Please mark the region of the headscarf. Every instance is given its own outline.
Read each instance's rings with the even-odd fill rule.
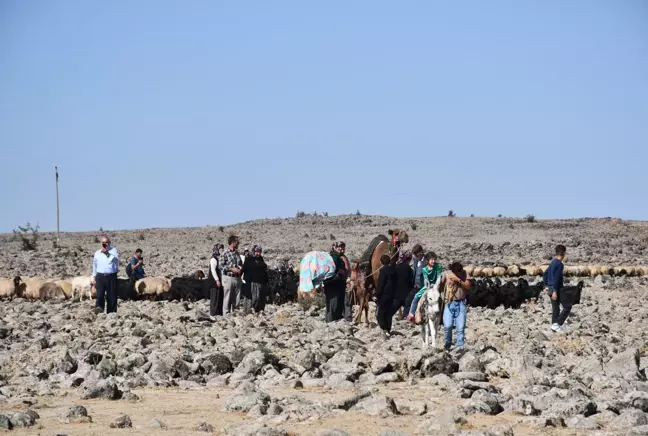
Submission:
[[[254,244],[250,249],[249,254],[252,256],[254,256],[255,251],[259,251],[262,255],[263,252],[262,247],[260,244]]]
[[[337,241],[332,244],[331,249],[332,252],[336,251],[337,248],[345,248],[346,246],[344,242],[342,241]]]
[[[411,251],[407,250],[404,250],[400,252],[398,261],[397,263],[399,264],[405,262],[405,263],[409,263],[410,262],[412,258],[412,254]]]
[[[212,257],[216,259],[218,259],[219,253],[219,244],[215,244],[213,247],[212,252]]]

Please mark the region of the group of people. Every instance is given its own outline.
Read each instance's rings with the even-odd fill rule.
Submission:
[[[417,309],[426,291],[440,279],[443,303],[444,347],[450,349],[452,342],[452,330],[456,329],[456,347],[463,347],[466,322],[466,297],[471,285],[468,275],[459,262],[454,262],[444,275],[435,252],[424,253],[422,245],[416,243],[410,251],[400,251],[397,261],[386,255],[382,255],[378,281],[375,293],[377,323],[387,336],[391,335],[393,317],[399,312],[410,321],[414,321]],[[227,247],[220,244],[214,245],[207,279],[210,292],[210,318],[214,321],[216,316],[229,314],[242,305],[246,313],[252,311],[258,313],[264,310],[266,298],[264,294],[269,281],[268,267],[264,260],[262,245],[256,244],[242,254],[238,254],[239,238],[233,235],[228,238]],[[303,260],[300,275],[300,288],[304,291],[311,291],[316,288],[323,287],[326,303],[326,321],[331,322],[344,319],[350,322],[352,317],[352,297],[346,288],[350,278],[350,264],[345,254],[346,244],[340,240],[332,244],[330,253],[312,252],[305,255],[313,258]],[[95,312],[117,312],[117,275],[119,263],[119,252],[111,243],[109,237],[104,235],[101,239],[101,248],[94,253],[92,279],[97,292]],[[566,250],[565,245],[557,245],[555,257],[543,276],[543,281],[552,303],[552,318],[551,329],[555,332],[560,332],[572,308],[572,296],[563,290],[563,273]],[[145,277],[143,251],[139,247],[128,263],[126,270],[132,285],[138,280]]]
[[[400,311],[408,320],[413,322],[421,300],[427,291],[439,281],[443,289],[441,293],[444,302],[443,321],[445,332],[444,347],[450,349],[452,342],[452,330],[456,328],[456,347],[464,347],[464,333],[466,322],[466,297],[471,285],[469,278],[462,265],[458,262],[453,263],[449,272],[443,274],[441,265],[436,254],[432,252],[425,253],[421,245],[417,243],[411,251],[401,251],[396,262],[387,255],[383,255],[381,259],[382,266],[380,272],[375,297],[377,306],[376,315],[378,324],[387,337],[391,334],[393,317]]]
[[[261,244],[254,244],[250,250],[245,249],[243,255],[238,254],[239,238],[232,234],[228,239],[226,248],[219,244],[214,245],[207,279],[210,292],[210,317],[213,321],[217,315],[228,315],[241,306],[246,313],[253,311],[257,314],[265,309],[265,293],[269,279],[267,265],[263,257],[263,250]]]

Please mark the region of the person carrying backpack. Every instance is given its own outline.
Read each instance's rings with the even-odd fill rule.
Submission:
[[[138,248],[135,253],[135,254],[129,261],[126,267],[126,273],[129,278],[129,284],[131,292],[134,293],[135,291],[135,283],[139,280],[145,277],[143,265],[144,260],[142,255],[143,253],[142,249]]]

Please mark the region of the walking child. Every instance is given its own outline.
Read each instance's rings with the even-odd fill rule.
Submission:
[[[557,332],[562,331],[562,327],[568,316],[572,307],[573,295],[569,292],[563,290],[563,278],[564,262],[567,248],[563,245],[557,245],[555,251],[556,255],[543,276],[543,280],[546,288],[550,296],[552,305],[552,323],[551,327],[552,331]],[[559,309],[562,304],[562,311]]]

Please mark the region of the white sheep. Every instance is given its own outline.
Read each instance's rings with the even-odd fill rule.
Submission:
[[[60,287],[63,291],[67,300],[73,298],[73,289],[71,280],[63,279],[61,280],[55,280],[54,283]]]
[[[152,277],[150,278],[145,278],[138,280],[135,284],[135,289],[138,295],[142,299],[148,299],[152,301],[159,299],[170,299],[170,292],[171,282],[168,278],[158,277]]]
[[[520,275],[520,269],[518,265],[509,265],[507,269],[507,275],[511,277],[516,277]]]
[[[0,299],[11,299],[15,297],[17,289],[21,282],[21,277],[17,277],[13,279],[8,279],[0,278]]]
[[[92,282],[93,276],[79,276],[72,279],[72,295],[73,299],[78,299],[82,302],[84,294],[90,300],[92,299],[93,281]]]
[[[493,268],[493,276],[496,277],[503,277],[506,275],[507,271],[506,267],[498,266]]]

